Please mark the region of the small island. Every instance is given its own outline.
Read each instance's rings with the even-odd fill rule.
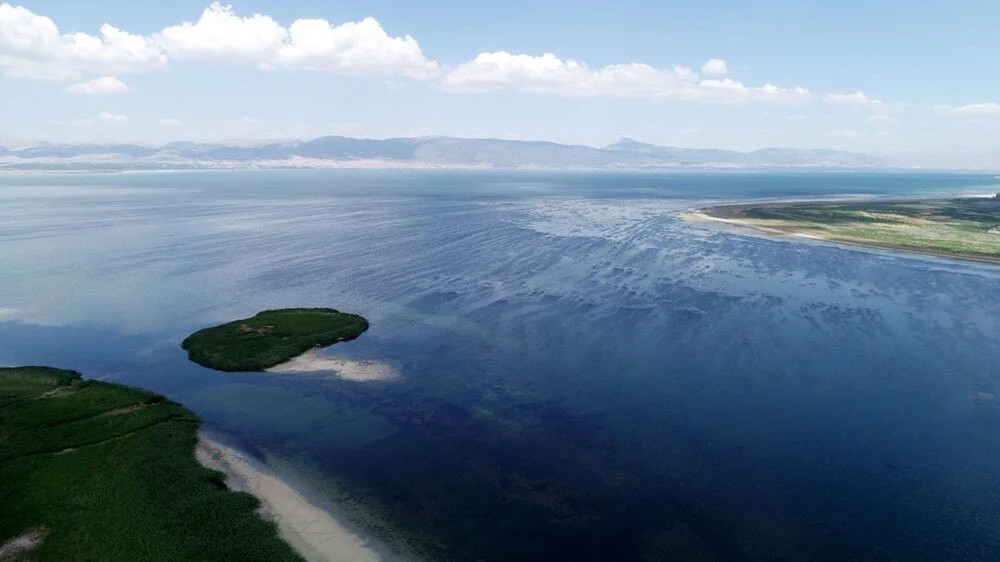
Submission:
[[[197,331],[183,341],[182,346],[188,353],[191,360],[203,366],[222,371],[260,371],[283,363],[313,349],[356,338],[368,328],[368,323],[362,316],[342,312],[328,308],[294,308],[263,311],[252,317]]]
[[[302,560],[278,535],[275,525],[259,517],[257,499],[247,493],[228,491],[221,473],[203,467],[194,459],[200,421],[191,411],[154,393],[127,386],[83,379],[78,372],[44,367],[0,368],[0,560]]]
[[[719,206],[703,209],[691,218],[711,219],[755,228],[764,233],[826,240],[887,249],[908,251],[944,257],[1000,264],[1000,195],[993,197],[972,197],[932,199],[763,203]]]

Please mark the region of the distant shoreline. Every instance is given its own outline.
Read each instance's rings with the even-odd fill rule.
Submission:
[[[681,216],[690,220],[723,223],[748,229],[770,238],[785,239],[816,240],[857,247],[915,254],[985,264],[1000,265],[1000,256],[992,256],[868,240],[857,238],[847,238],[829,234],[812,229],[793,226],[776,227],[768,224],[764,221],[747,217],[746,212],[752,209],[776,209],[793,204],[810,205],[833,205],[843,203],[858,204],[865,203],[856,199],[825,199],[817,200],[776,201],[719,205],[701,208]],[[946,201],[963,198],[974,199],[992,198],[992,195],[975,193],[952,196],[910,197],[903,199],[881,200],[871,200],[872,204]]]
[[[315,171],[482,172],[515,172],[656,174],[691,173],[904,173],[992,175],[998,172],[992,168],[952,168],[946,167],[924,168],[899,166],[867,167],[805,165],[766,166],[720,165],[577,166],[469,164],[445,164],[419,161],[403,162],[380,160],[322,160],[315,162],[265,161],[216,161],[200,163],[182,162],[168,162],[146,165],[126,161],[66,163],[57,161],[45,163],[11,163],[0,160],[0,176],[136,174],[214,172],[287,171]]]

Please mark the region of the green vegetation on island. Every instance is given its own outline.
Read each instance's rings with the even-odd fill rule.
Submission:
[[[301,560],[278,536],[274,525],[257,515],[258,502],[252,495],[226,490],[221,473],[200,466],[194,456],[200,420],[189,410],[159,395],[136,388],[80,378],[77,372],[43,367],[0,368],[0,559],[67,560]]]
[[[327,308],[296,308],[264,311],[252,317],[197,331],[182,342],[182,347],[188,351],[190,359],[204,366],[223,371],[258,371],[278,365],[317,347],[323,347],[356,338],[368,328],[368,323],[363,317]]]
[[[1000,263],[1000,197],[964,197],[964,198],[875,201],[771,203],[712,207],[701,211],[705,216],[754,227],[770,233],[796,235],[869,246],[910,251],[955,258]]]

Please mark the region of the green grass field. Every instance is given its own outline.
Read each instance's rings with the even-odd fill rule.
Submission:
[[[0,546],[0,559],[76,561],[199,560],[301,560],[296,553],[278,537],[274,526],[257,515],[258,501],[249,494],[227,491],[220,473],[202,467],[193,457],[200,420],[189,410],[158,395],[131,387],[83,379],[77,372],[40,367],[0,368]],[[28,536],[41,540],[30,553],[10,552],[11,539]]]
[[[360,316],[326,308],[297,308],[265,311],[250,318],[238,320],[196,332],[182,342],[182,347],[188,351],[190,359],[206,367],[224,371],[255,371],[269,368],[289,360],[309,350],[356,338],[368,328],[368,322]]]
[[[730,220],[772,232],[812,236],[823,239],[982,261],[1000,262],[1000,200],[993,198],[956,198],[895,201],[789,203],[776,203],[717,207],[704,210],[706,215]]]

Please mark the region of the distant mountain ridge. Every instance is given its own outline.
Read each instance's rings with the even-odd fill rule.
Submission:
[[[45,143],[23,148],[0,148],[0,166],[17,168],[50,165],[81,165],[110,164],[127,167],[284,167],[368,166],[395,167],[584,168],[634,169],[651,168],[753,168],[764,167],[867,168],[885,165],[879,157],[839,150],[770,148],[747,152],[713,149],[678,148],[649,144],[626,138],[602,148],[542,141],[433,137],[367,139],[338,136],[327,136],[305,141],[272,142],[244,145],[218,143],[174,142],[158,146],[131,144],[63,144]]]

